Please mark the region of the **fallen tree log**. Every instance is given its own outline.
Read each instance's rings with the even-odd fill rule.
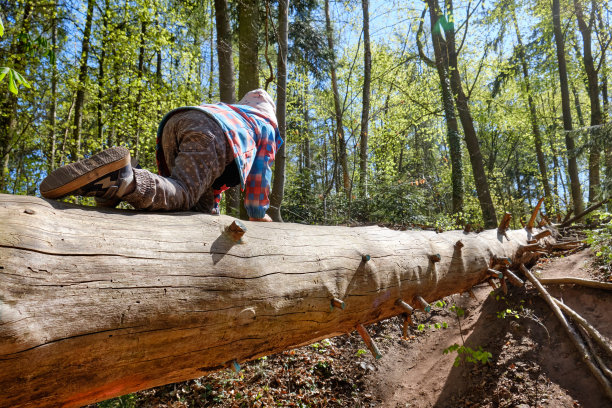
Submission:
[[[396,231],[378,227],[337,227],[271,223],[245,223],[248,231],[236,242],[236,231],[225,232],[234,218],[190,213],[152,213],[86,208],[33,197],[0,195],[0,407],[79,406],[146,388],[202,376],[208,372],[322,339],[353,331],[356,327],[407,312],[401,302],[415,309],[448,295],[468,291],[473,286],[491,278],[489,269],[518,262],[517,251],[542,230],[488,230],[478,234],[464,232]]]

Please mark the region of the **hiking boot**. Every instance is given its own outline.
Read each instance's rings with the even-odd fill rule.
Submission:
[[[118,203],[118,199],[134,190],[135,186],[133,172],[130,162],[129,150],[124,147],[111,147],[91,157],[59,168],[50,173],[42,182],[40,186],[41,195],[46,198],[61,198],[69,195],[90,196],[98,197],[106,202],[114,202]]]

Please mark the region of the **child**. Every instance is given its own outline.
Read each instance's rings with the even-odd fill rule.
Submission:
[[[283,142],[278,131],[274,101],[264,89],[258,89],[248,92],[237,105],[219,104],[178,108],[166,114],[159,125],[156,152],[159,175],[131,166],[129,151],[124,147],[112,147],[86,159],[59,168],[49,174],[40,185],[41,195],[46,198],[58,198],[70,195],[94,196],[99,205],[115,207],[120,201],[126,201],[137,209],[148,210],[192,210],[218,214],[221,193],[230,187],[240,184],[242,189],[246,191],[244,203],[250,220],[259,221],[272,221],[268,215],[271,168],[277,150]]]

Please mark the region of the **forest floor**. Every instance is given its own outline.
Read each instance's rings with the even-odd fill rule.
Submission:
[[[392,318],[370,326],[369,330],[384,356],[376,361],[367,350],[357,333],[342,336],[246,363],[238,374],[228,370],[214,373],[196,380],[159,387],[100,403],[99,407],[127,406],[146,407],[265,407],[269,406],[306,407],[548,407],[600,407],[611,406],[594,378],[584,364],[550,309],[528,282],[523,288],[510,287],[507,296],[485,284],[474,288],[475,299],[465,294],[444,298],[445,304],[434,307],[429,315],[415,312],[413,326],[407,338],[402,337],[400,318]],[[549,287],[551,294],[560,298],[608,337],[612,339],[612,319],[608,318],[612,305],[612,297],[605,291],[569,286]],[[594,263],[594,258],[589,248],[570,255],[542,260],[532,270],[544,277],[570,276],[604,280],[604,273]],[[456,352],[444,353],[445,349],[455,344],[462,345],[492,353],[487,364],[462,361],[455,367]],[[451,305],[458,305],[466,314],[458,320]]]

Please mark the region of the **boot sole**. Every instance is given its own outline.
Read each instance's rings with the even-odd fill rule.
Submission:
[[[40,186],[40,192],[43,197],[53,199],[65,196],[109,173],[122,168],[130,164],[130,154],[128,149],[121,146],[107,149],[89,158],[59,168],[50,173],[43,181]]]

